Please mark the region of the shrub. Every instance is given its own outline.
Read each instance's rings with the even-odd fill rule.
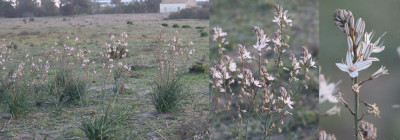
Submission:
[[[175,24],[171,27],[175,28],[179,28],[179,25],[177,24]]]
[[[188,8],[184,9],[179,12],[171,13],[168,18],[171,19],[209,19],[209,8],[197,7],[191,7],[193,8]]]
[[[208,68],[208,66],[199,62],[200,63],[195,63],[197,64],[193,65],[189,68],[189,72],[196,73],[202,73],[206,72],[206,71]]]
[[[31,22],[34,22],[36,20],[34,19],[36,18],[33,17],[29,18],[30,23]]]
[[[165,23],[160,24],[164,27],[168,27],[168,25],[169,24]]]
[[[200,35],[200,37],[207,37],[208,35],[208,33],[206,32],[201,32]]]
[[[128,26],[129,25],[133,25],[133,22],[131,21],[127,21]]]
[[[191,28],[191,26],[189,25],[182,25],[182,28]]]
[[[197,29],[204,30],[206,28],[204,27],[198,26],[194,28]]]
[[[161,81],[157,82],[155,87],[154,88],[154,92],[151,94],[152,98],[152,102],[158,112],[163,113],[174,111],[175,111],[180,108],[181,103],[183,99],[184,99],[186,95],[184,92],[184,85],[180,78],[178,77],[169,77],[172,79],[168,79]]]

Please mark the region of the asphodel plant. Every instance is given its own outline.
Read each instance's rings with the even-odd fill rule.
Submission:
[[[278,27],[271,37],[265,34],[263,29],[257,26],[252,27],[256,37],[256,42],[250,48],[242,44],[237,44],[237,53],[228,55],[224,54],[226,50],[223,46],[227,44],[226,37],[228,34],[218,27],[213,28],[214,34],[213,39],[218,45],[218,59],[210,69],[212,77],[211,81],[212,89],[211,93],[212,101],[212,111],[211,115],[221,111],[230,115],[234,124],[231,125],[238,135],[239,138],[247,139],[251,138],[249,130],[250,125],[249,121],[257,121],[264,133],[264,139],[270,139],[273,132],[281,132],[286,119],[288,115],[292,115],[292,110],[295,105],[294,99],[303,88],[308,88],[309,73],[309,69],[317,66],[311,55],[306,47],[301,47],[302,56],[298,57],[293,54],[288,55],[284,55],[290,46],[288,43],[289,37],[285,30],[290,29],[293,21],[289,18],[287,10],[283,10],[282,6],[274,4],[275,12],[273,21]],[[264,54],[273,50],[274,57],[270,58],[266,58]],[[284,65],[283,59],[288,59],[290,63]],[[213,120],[211,120],[211,129],[213,129]],[[282,73],[289,75],[286,78]],[[301,48],[292,48],[299,50]]]
[[[364,101],[360,101],[360,89],[365,82],[373,80],[382,75],[388,74],[388,70],[383,66],[369,77],[359,77],[359,72],[368,68],[375,62],[379,61],[379,59],[375,57],[370,56],[375,53],[379,53],[383,51],[385,47],[380,42],[380,40],[383,35],[379,37],[376,41],[371,41],[375,33],[373,32],[365,32],[365,23],[363,19],[359,17],[356,22],[351,11],[346,10],[342,9],[337,9],[333,15],[334,24],[338,26],[345,34],[347,42],[347,48],[345,62],[340,63],[336,63],[336,65],[340,70],[349,74],[349,78],[353,81],[351,87],[354,93],[354,105],[352,108],[339,94],[338,100],[342,102],[349,111],[354,118],[354,135],[356,140],[364,139],[371,140],[375,140],[377,135],[377,131],[373,124],[369,123],[364,120],[364,116],[370,114],[374,116],[379,117],[379,110],[376,104],[371,104]],[[359,107],[360,104],[365,105],[368,109],[366,112],[361,114]]]

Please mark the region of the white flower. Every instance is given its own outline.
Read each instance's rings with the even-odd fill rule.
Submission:
[[[281,43],[281,35],[279,33],[275,32],[274,37],[272,40],[273,43],[279,46],[283,45]]]
[[[222,77],[222,73],[218,71],[214,68],[212,68],[210,69],[213,76],[213,78],[221,79]]]
[[[258,80],[254,80],[253,83],[255,86],[260,87],[261,87],[261,85],[259,81]]]
[[[340,63],[336,63],[336,66],[341,70],[345,72],[348,72],[350,76],[351,77],[353,78],[358,76],[358,72],[367,68],[370,66],[371,66],[372,62],[371,60],[361,61],[357,61],[357,62],[353,64],[352,59],[352,54],[349,52],[347,52],[346,59],[346,64]]]
[[[275,77],[272,77],[274,76],[267,73],[266,76],[267,74],[267,79],[271,81],[275,79]]]
[[[280,24],[280,17],[276,16],[274,16],[274,19],[271,21],[278,24]]]
[[[382,66],[380,69],[373,74],[372,73],[371,78],[373,78],[373,79],[385,74],[389,74],[388,71],[385,66]]]
[[[265,47],[266,47],[267,44],[266,43],[260,44],[257,42],[257,44],[252,46],[259,51],[262,51],[260,50],[264,48]]]
[[[238,48],[239,58],[244,59],[251,59],[252,58],[250,53],[251,52],[247,51],[246,47],[240,44],[239,43]]]
[[[116,37],[115,36],[114,34],[111,34],[110,40],[112,40]]]
[[[214,41],[217,41],[217,39],[221,39],[222,42],[224,42],[225,38],[224,38],[227,34],[225,31],[224,33],[220,27],[214,27],[213,29],[214,33],[213,38]]]
[[[330,83],[327,81],[326,80],[323,74],[320,74],[319,79],[319,103],[322,103],[328,101],[332,103],[337,103],[338,101],[335,95],[334,94],[338,92],[337,85],[340,83]]]
[[[232,72],[236,71],[237,66],[235,62],[230,62],[229,66],[229,70]]]
[[[287,15],[288,11],[286,10],[283,15],[283,19],[287,25],[292,26],[292,20],[287,17]]]
[[[371,41],[374,34],[372,32],[370,33],[365,33],[364,37],[364,41],[360,43],[360,47],[358,47],[357,51],[357,55],[363,57],[363,60],[379,61],[379,59],[374,57],[370,57],[371,54],[373,53],[377,53],[382,52],[385,48],[385,46],[382,46],[379,42],[382,36],[386,35],[384,34],[380,37],[373,43]]]
[[[332,115],[339,114],[340,116],[340,107],[339,107],[336,105],[334,106],[330,109],[325,112],[327,115]]]
[[[271,41],[270,40],[264,33],[264,31],[260,28],[256,26],[253,28],[257,36],[257,40],[255,45],[252,46],[259,51],[262,51],[260,50],[266,47],[267,44],[268,46],[267,42]]]
[[[292,102],[289,95],[287,98],[286,96],[286,98],[283,102],[288,105],[289,108],[292,109],[293,109],[292,105],[294,104],[293,100]]]

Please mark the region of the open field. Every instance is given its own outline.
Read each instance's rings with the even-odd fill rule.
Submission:
[[[113,33],[119,39],[119,34],[126,32],[129,52],[129,56],[124,61],[133,69],[126,73],[125,80],[126,93],[115,96],[115,109],[122,111],[130,110],[129,118],[124,122],[116,126],[116,133],[112,134],[110,139],[190,139],[196,136],[204,136],[209,127],[207,119],[209,107],[208,96],[208,70],[204,73],[189,73],[189,65],[201,61],[207,65],[209,61],[208,57],[209,50],[208,43],[209,37],[200,37],[200,32],[194,27],[205,27],[204,31],[209,31],[208,20],[162,20],[168,15],[158,14],[118,14],[116,15],[84,15],[72,17],[52,17],[36,18],[32,21],[23,22],[23,18],[6,19],[0,18],[0,39],[4,39],[6,45],[12,42],[14,58],[8,66],[17,68],[19,63],[23,60],[25,55],[29,53],[31,57],[42,58],[42,53],[48,51],[52,47],[63,49],[61,45],[70,43],[84,50],[92,50],[90,61],[101,62],[101,57],[98,53],[104,50],[104,44],[108,42]],[[90,116],[94,114],[103,114],[108,102],[114,97],[112,89],[113,83],[113,78],[105,78],[106,73],[100,71],[92,76],[80,75],[90,82],[87,95],[78,102],[66,104],[59,109],[52,100],[52,96],[46,93],[29,95],[29,111],[24,117],[12,118],[5,101],[0,102],[0,139],[57,139],[82,139],[86,136],[79,128],[81,124],[81,118]],[[162,23],[167,23],[166,32],[169,41],[176,30],[184,45],[193,40],[192,48],[196,50],[191,60],[185,65],[179,65],[179,75],[183,81],[188,95],[182,102],[182,111],[171,113],[158,113],[151,102],[151,94],[158,68],[154,58],[157,49],[164,49],[166,46],[157,46],[155,41],[159,35]],[[50,80],[55,74],[55,70],[51,65],[48,76]],[[190,25],[190,28],[173,28],[172,24],[185,25]],[[94,67],[100,69],[101,63],[96,63]],[[73,41],[76,36],[80,39],[75,42]],[[70,36],[70,41],[66,38]]]

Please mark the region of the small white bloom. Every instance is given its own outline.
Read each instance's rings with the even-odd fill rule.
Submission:
[[[259,81],[258,80],[254,80],[253,83],[255,86],[260,87],[261,87],[261,85]]]
[[[337,85],[341,82],[335,83],[329,83],[325,78],[323,74],[320,74],[319,79],[319,103],[322,103],[328,101],[332,103],[337,103],[338,101],[335,94],[339,91],[338,90]]]
[[[341,70],[345,72],[348,72],[350,76],[351,77],[353,78],[358,76],[358,72],[367,68],[372,65],[372,61],[368,60],[364,61],[357,61],[357,62],[353,64],[352,59],[352,54],[349,52],[347,52],[346,59],[346,64],[340,63],[336,63],[336,66]]]
[[[286,98],[283,102],[288,105],[289,108],[292,109],[293,109],[292,105],[296,102],[291,101],[290,96],[289,96],[287,97]]]
[[[389,74],[388,71],[385,66],[382,66],[380,69],[373,74],[372,73],[371,78],[375,79],[376,78],[380,76],[385,74]]]
[[[229,70],[233,72],[236,71],[237,66],[235,62],[230,62],[229,66]]]
[[[340,107],[339,107],[336,105],[334,106],[330,109],[325,112],[327,115],[333,115],[337,114],[340,115],[340,111],[341,111]]]

